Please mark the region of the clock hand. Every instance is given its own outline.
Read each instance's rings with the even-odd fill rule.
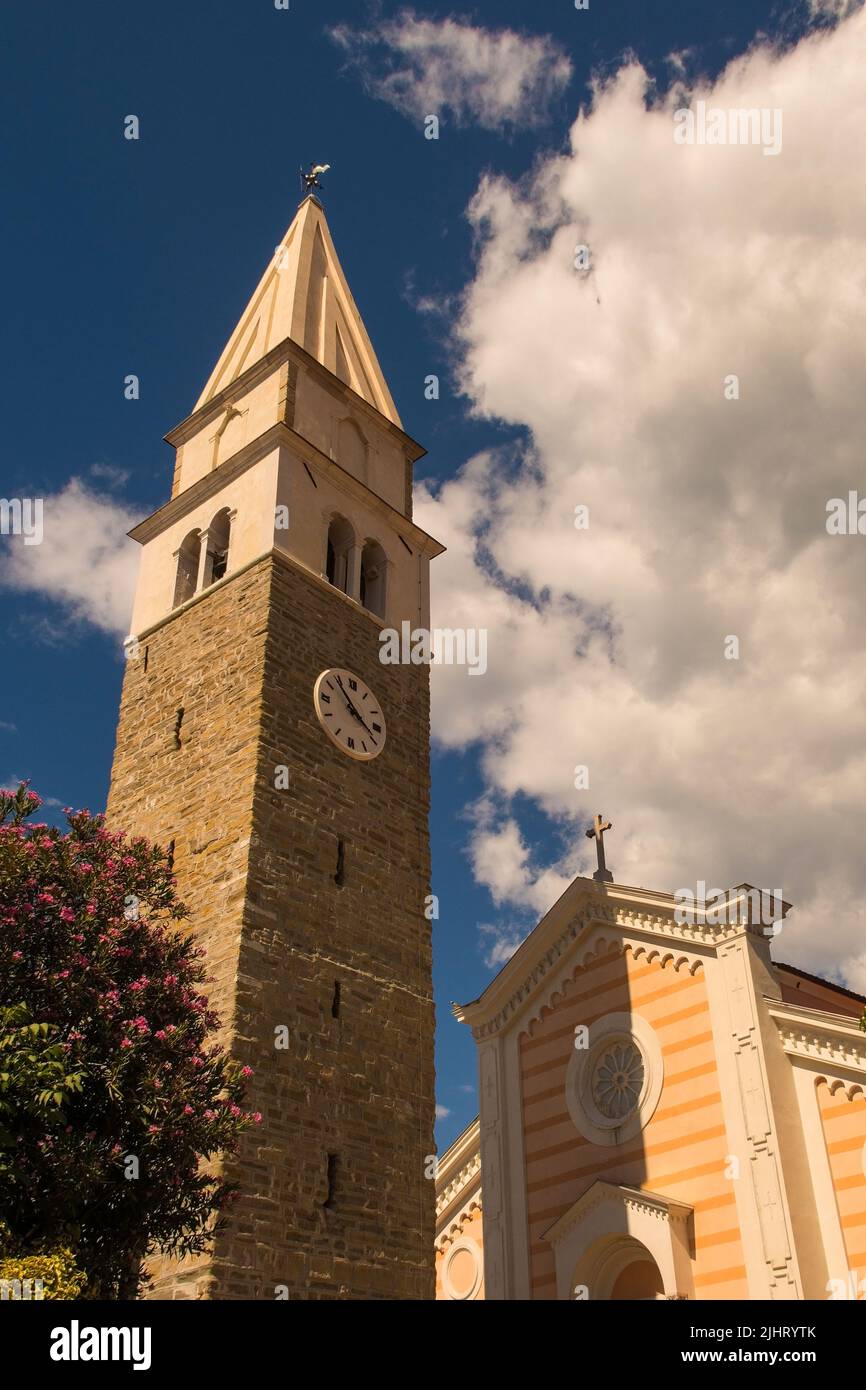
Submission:
[[[376,740],[371,730],[355,707],[347,700],[349,707],[351,713],[358,723],[360,723],[375,744]]]
[[[337,681],[346,702],[348,708],[353,717],[363,726],[370,737],[375,744],[376,741],[371,731],[346,692],[341,680],[337,676]]]

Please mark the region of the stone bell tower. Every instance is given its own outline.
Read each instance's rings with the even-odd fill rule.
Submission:
[[[404,621],[429,629],[429,563],[443,548],[411,521],[412,469],[423,450],[405,433],[337,257],[321,204],[313,195],[304,200],[189,417],[167,437],[177,452],[171,500],[131,532],[143,548],[107,816],[114,826],[173,845],[175,873],[215,981],[209,992],[232,1054],[255,1069],[248,1103],[264,1117],[227,1171],[243,1191],[208,1257],[156,1269],[156,1297],[420,1299],[434,1297],[434,1193],[428,1158],[434,1151],[434,1036],[428,895],[429,707],[427,666],[380,664],[380,632]]]

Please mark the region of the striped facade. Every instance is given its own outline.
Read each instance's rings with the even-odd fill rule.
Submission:
[[[866,1036],[858,1027],[866,1001],[848,990],[772,960],[775,934],[747,915],[724,921],[681,921],[671,895],[577,879],[476,1001],[454,1008],[458,1019],[471,1027],[478,1048],[480,1116],[440,1161],[437,1255],[440,1265],[468,1227],[474,1241],[483,1226],[483,1262],[470,1297],[511,1300],[676,1299],[739,1301],[866,1297]],[[471,1210],[458,1221],[457,1170],[478,1174]],[[439,1275],[437,1298],[467,1297]],[[739,886],[732,899],[750,899],[748,885]]]
[[[866,1159],[866,1097],[861,1090],[851,1096],[843,1081],[829,1082],[822,1076],[816,1085],[822,1125],[847,1260],[847,1269],[842,1277],[853,1278],[858,1292],[861,1281],[866,1282],[866,1181],[863,1176]]]
[[[545,1013],[520,1040],[521,1073],[533,1299],[556,1297],[552,1250],[542,1235],[594,1180],[614,1174],[620,1183],[688,1199],[695,1210],[697,1261],[696,1283],[706,1298],[741,1298],[748,1295],[731,1178],[725,1178],[727,1146],[705,979],[700,964],[695,972],[639,957],[629,948],[598,958],[576,971],[559,1005]],[[590,1025],[610,1012],[629,1010],[642,1014],[661,1037],[665,1065],[663,1095],[651,1121],[641,1135],[614,1156],[577,1135],[565,1105],[565,1074],[577,1026]]]

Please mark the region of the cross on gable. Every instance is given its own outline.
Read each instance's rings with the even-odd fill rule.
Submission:
[[[596,842],[598,867],[593,876],[593,880],[601,882],[613,882],[613,874],[606,868],[604,845],[604,833],[612,829],[612,824],[604,819],[600,813],[594,817],[593,826],[586,831],[587,838],[594,838]]]

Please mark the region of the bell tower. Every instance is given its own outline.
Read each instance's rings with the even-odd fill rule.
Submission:
[[[225,1170],[242,1191],[207,1257],[156,1267],[154,1296],[224,1299],[422,1299],[434,1297],[434,1189],[428,1157],[433,1153],[434,1089],[431,925],[425,913],[429,882],[429,671],[425,665],[381,665],[380,632],[406,622],[429,629],[429,563],[443,548],[411,520],[412,469],[423,451],[405,432],[337,257],[321,204],[313,195],[302,203],[189,417],[166,438],[177,450],[171,499],[131,533],[143,547],[108,808],[111,824],[173,846],[175,872],[214,981],[209,992],[231,1054],[254,1069],[248,1103],[264,1117]]]

